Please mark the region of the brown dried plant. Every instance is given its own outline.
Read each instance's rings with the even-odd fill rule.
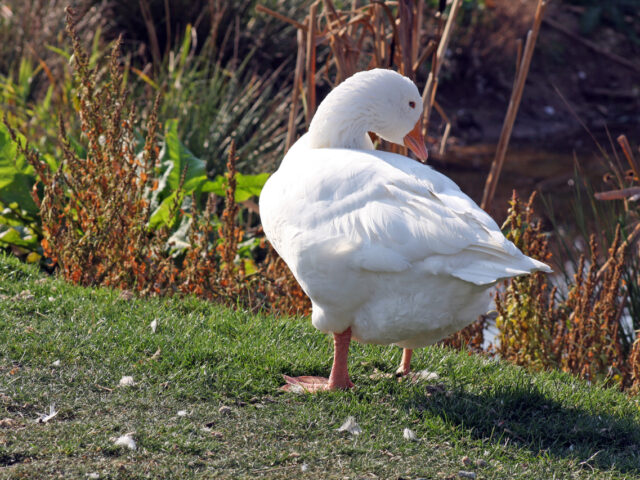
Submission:
[[[149,206],[144,193],[155,188],[152,175],[158,154],[156,140],[158,98],[148,121],[146,142],[142,154],[136,155],[134,129],[135,109],[129,106],[119,66],[119,40],[115,42],[110,58],[107,80],[99,84],[96,79],[97,73],[89,67],[89,61],[75,32],[73,10],[67,8],[67,32],[71,38],[78,86],[78,113],[86,143],[86,152],[78,153],[67,136],[63,119],[59,123],[59,138],[63,154],[62,166],[55,172],[32,151],[23,151],[36,170],[43,192],[42,198],[34,188],[33,196],[40,209],[44,235],[42,242],[45,255],[58,264],[65,278],[83,285],[107,285],[122,288],[129,288],[164,269],[165,265],[149,262],[151,252],[158,249],[162,241],[161,236],[149,236],[146,227],[149,214]]]
[[[188,233],[189,248],[187,249],[179,270],[176,271],[176,279],[179,283],[179,291],[183,294],[190,294],[210,300],[218,300],[223,296],[220,287],[217,281],[218,257],[215,247],[216,229],[211,219],[215,217],[216,207],[216,200],[213,195],[209,195],[206,200],[206,205],[202,215],[194,215]],[[196,198],[192,202],[196,206]]]
[[[547,314],[553,307],[556,290],[549,287],[545,275],[539,272],[532,275],[514,278],[509,281],[505,292],[496,294],[496,303],[498,314],[496,324],[500,332],[497,351],[500,356],[521,365],[527,365],[543,370],[554,357],[553,344],[555,323]],[[533,202],[536,194],[532,195],[526,205],[522,205],[514,191],[510,204],[509,215],[503,227],[508,229],[507,237],[525,254],[542,261],[549,261],[550,255],[547,240],[541,229],[540,222],[533,222]]]
[[[237,226],[236,221],[239,210],[239,206],[235,203],[236,179],[236,163],[237,159],[235,151],[235,144],[232,142],[228,157],[227,170],[225,177],[227,184],[225,202],[225,207],[221,217],[221,223],[219,229],[220,237],[222,241],[218,247],[222,263],[222,283],[225,288],[233,289],[233,284],[236,277],[235,272],[236,267],[234,263],[236,255],[238,243],[242,240],[243,234],[242,230]],[[238,267],[238,276],[244,279],[244,268],[242,262]]]
[[[581,257],[579,266],[575,276],[575,283],[569,293],[566,303],[571,312],[566,322],[573,327],[567,329],[564,335],[566,343],[566,353],[560,360],[560,365],[563,370],[577,374],[584,378],[593,380],[603,376],[610,377],[618,383],[623,383],[628,370],[624,356],[620,328],[620,319],[623,312],[623,302],[620,294],[623,287],[621,280],[625,250],[616,253],[621,244],[619,225],[614,240],[608,252],[609,266],[603,276],[598,279],[597,244],[593,235],[590,241],[591,256],[589,268],[584,272],[585,256]]]
[[[630,391],[632,394],[636,394],[640,393],[640,338],[637,334],[635,341],[632,346],[631,352],[628,360],[630,371]]]
[[[175,258],[168,226],[153,230],[149,227],[150,209],[149,194],[158,188],[159,181],[155,173],[158,157],[158,96],[146,124],[146,141],[142,151],[136,154],[134,130],[137,113],[128,100],[119,65],[119,41],[113,46],[106,78],[90,67],[75,31],[73,10],[67,8],[67,31],[72,41],[78,96],[77,107],[87,151],[81,154],[72,146],[61,119],[59,137],[63,153],[61,167],[54,171],[26,144],[18,142],[14,131],[9,128],[15,142],[37,172],[38,181],[32,193],[41,213],[44,253],[56,266],[65,279],[81,285],[104,285],[132,291],[142,295],[192,295],[254,310],[283,311],[290,313],[304,313],[310,310],[309,301],[281,261],[271,252],[253,274],[247,274],[244,261],[238,258],[238,245],[245,233],[238,223],[240,207],[235,201],[237,157],[233,143],[229,152],[225,178],[227,186],[223,210],[218,212],[219,203],[213,194],[207,196],[203,212],[198,209],[199,199],[193,198],[194,210],[189,215],[181,209],[183,174],[170,215],[178,226],[190,221],[187,233],[189,248]]]
[[[624,388],[638,383],[638,367],[630,363],[639,356],[637,343],[631,351],[624,348],[623,333],[620,322],[624,309],[624,283],[622,279],[625,249],[621,247],[621,231],[619,226],[606,258],[607,269],[599,276],[599,261],[595,237],[591,237],[589,262],[582,256],[565,300],[560,300],[556,287],[551,288],[547,277],[540,273],[511,279],[496,295],[498,342],[494,349],[500,357],[538,370],[557,368],[595,382],[606,382]],[[541,230],[540,223],[533,221],[533,195],[524,207],[514,193],[510,206],[509,217],[503,228],[508,228],[507,237],[526,254],[543,261],[548,261],[550,256],[547,238]]]

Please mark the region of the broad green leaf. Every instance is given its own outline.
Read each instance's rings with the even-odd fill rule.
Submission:
[[[238,246],[237,253],[239,257],[247,259],[253,258],[253,252],[260,244],[260,238],[253,237],[241,242]]]
[[[183,191],[178,198],[178,192],[173,192],[167,197],[166,197],[154,211],[151,216],[149,222],[149,227],[154,228],[161,226],[166,226],[173,228],[177,219],[176,217],[172,217],[171,212],[175,202],[177,201],[179,206],[179,211],[185,214],[176,216],[182,217],[183,221],[185,216],[191,216],[193,209],[192,200],[191,196],[185,195]]]
[[[27,263],[37,263],[42,259],[42,255],[38,254],[40,253],[34,252],[32,251],[27,255],[26,260]]]
[[[0,213],[0,225],[9,226],[19,226],[24,225],[24,221],[20,218],[9,208],[4,208]]]
[[[17,173],[5,181],[0,173],[0,201],[7,204],[16,202],[21,209],[26,211],[30,215],[36,215],[39,211],[30,193],[35,180],[34,176],[21,173]]]
[[[246,258],[241,260],[244,264],[245,275],[249,276],[254,274],[258,272],[258,268],[256,266],[255,261],[251,259]]]
[[[189,242],[189,231],[191,227],[192,221],[192,217],[183,217],[180,225],[174,233],[170,237],[167,242],[172,250],[176,252],[182,251],[192,246]]]
[[[193,155],[191,151],[184,146],[178,136],[176,120],[170,120],[166,122],[165,139],[161,155],[161,166],[158,172],[159,183],[156,191],[151,194],[151,205],[154,209],[149,221],[149,227],[154,228],[172,223],[176,220],[170,217],[170,211],[173,204],[176,200],[177,191],[180,185],[181,178],[186,169],[185,177],[181,192],[181,197],[188,196],[195,192],[200,192],[202,187],[207,181],[205,162]]]
[[[169,225],[174,221],[171,217],[171,209],[173,205],[176,200],[177,192],[173,191],[170,195],[160,202],[159,206],[155,209],[151,216],[149,220],[149,227],[153,229],[157,228],[161,226]]]
[[[160,164],[159,168],[157,168],[155,173],[158,180],[158,185],[156,189],[150,192],[150,207],[151,211],[155,211],[158,207],[163,198],[170,194],[168,184],[168,178],[171,171],[171,162],[167,157],[166,150],[167,152],[166,142],[163,142],[161,148],[160,155],[159,153]]]
[[[33,235],[28,235],[22,236],[20,232],[15,228],[10,228],[0,234],[0,245],[4,244],[11,245],[33,249],[37,248],[39,244],[38,239]]]
[[[0,127],[0,202],[7,204],[17,202],[21,208],[31,214],[36,214],[38,209],[31,196],[30,191],[35,181],[35,177],[32,166],[28,164],[24,156],[18,153],[17,145],[13,141],[10,136],[6,126],[2,124]],[[18,141],[25,141],[21,137]]]
[[[206,173],[206,166],[204,161],[194,156],[190,150],[179,140],[177,128],[177,121],[173,119],[166,122],[165,140],[167,149],[168,158],[171,162],[171,170],[167,180],[172,192],[177,190],[180,184],[181,178],[186,169],[185,179],[183,187],[184,192],[188,194],[196,191],[201,184],[207,180]]]
[[[269,173],[265,173],[254,175],[245,175],[237,172],[236,177],[236,182],[235,201],[239,203],[247,200],[253,196],[259,196],[262,189],[269,177]],[[219,196],[226,196],[226,181],[223,175],[219,175],[212,181],[208,181],[201,186],[201,191],[214,193]]]
[[[151,194],[150,199],[153,212],[149,221],[149,227],[156,228],[163,225],[172,226],[175,219],[170,217],[170,210],[176,199],[176,192],[180,185],[181,177],[186,168],[185,178],[181,194],[186,199],[193,193],[214,193],[220,196],[224,196],[226,192],[226,182],[223,176],[218,176],[212,181],[207,178],[205,162],[194,155],[179,139],[176,120],[168,120],[166,124],[164,145],[161,156],[161,166],[157,172],[159,181],[157,190]],[[236,202],[243,202],[254,196],[259,195],[270,174],[265,173],[256,175],[245,175],[238,173],[236,177],[237,186],[235,196]]]
[[[22,240],[20,234],[14,228],[10,228],[0,233],[0,244],[15,245]]]
[[[270,176],[268,173],[264,173],[253,175],[246,175],[239,173],[236,176],[236,202],[242,202],[253,196],[259,196],[264,185]]]
[[[42,155],[42,159],[46,162],[52,172],[56,172],[58,168],[58,162],[55,156],[49,153],[46,153]]]
[[[219,196],[224,196],[226,192],[225,189],[225,178],[221,175],[217,175],[213,181],[209,180],[201,186],[201,192],[208,193],[213,193]]]

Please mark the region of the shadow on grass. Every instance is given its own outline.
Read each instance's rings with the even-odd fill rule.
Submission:
[[[534,385],[500,387],[494,391],[481,394],[470,393],[459,388],[448,390],[441,386],[427,386],[427,395],[416,395],[410,401],[409,407],[441,417],[447,423],[461,427],[473,438],[504,444],[512,444],[529,449],[535,454],[572,458],[581,466],[602,469],[615,468],[624,473],[640,473],[640,423],[622,414],[616,415],[608,414],[606,405],[594,399],[592,407],[574,407],[565,405],[540,392]]]

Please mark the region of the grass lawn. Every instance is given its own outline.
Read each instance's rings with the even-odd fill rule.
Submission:
[[[640,478],[640,414],[638,400],[610,390],[593,387],[560,373],[533,374],[501,362],[435,347],[416,352],[413,367],[437,373],[439,377],[413,382],[371,377],[376,369],[393,373],[400,359],[400,348],[353,345],[349,359],[355,390],[312,395],[281,392],[282,374],[328,374],[332,352],[329,337],[314,330],[307,319],[263,317],[225,309],[194,299],[125,299],[117,291],[74,287],[39,273],[36,269],[0,255],[0,478],[128,479],[141,478],[273,478],[308,479],[529,478]],[[337,430],[352,415],[363,432],[357,435]],[[137,449],[114,445],[117,438],[130,432]],[[54,404],[57,415],[44,423],[37,420]],[[133,376],[134,385],[118,386],[122,376]],[[402,437],[406,427],[417,435],[415,442]],[[149,325],[157,321],[155,334]]]

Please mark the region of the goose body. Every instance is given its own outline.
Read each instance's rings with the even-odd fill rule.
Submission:
[[[406,144],[426,159],[426,150],[418,130],[422,106],[416,85],[393,71],[373,70],[355,75],[333,90],[320,106],[308,132],[287,153],[278,170],[267,182],[260,197],[260,213],[265,234],[312,301],[312,322],[315,327],[338,338],[344,331],[352,338],[363,343],[392,344],[411,349],[434,343],[469,324],[488,309],[491,299],[489,291],[499,280],[540,270],[550,271],[548,266],[521,253],[501,232],[497,224],[449,179],[431,168],[405,156],[374,150],[366,131],[372,131],[388,140]],[[345,385],[322,384],[318,389],[352,386],[347,376]]]

